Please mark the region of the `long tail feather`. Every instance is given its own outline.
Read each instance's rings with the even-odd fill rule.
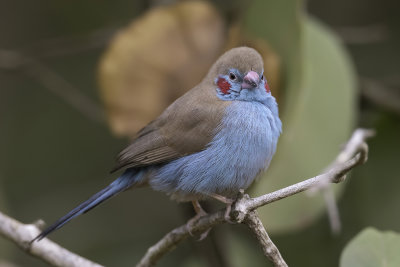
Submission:
[[[115,195],[127,189],[133,185],[136,181],[134,173],[131,171],[127,171],[108,186],[102,190],[92,196],[87,200],[79,205],[67,214],[59,219],[54,223],[41,232],[38,236],[34,238],[31,242],[37,240],[39,241],[48,235],[52,232],[60,228],[68,222],[74,218],[80,215],[89,211],[98,205]]]

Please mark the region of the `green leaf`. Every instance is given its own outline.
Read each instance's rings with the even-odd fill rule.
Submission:
[[[372,228],[366,228],[354,238],[350,241],[343,251],[340,260],[340,267],[396,267],[400,266],[400,234],[395,232],[389,231],[382,232]]]
[[[283,126],[283,133],[279,142],[276,155],[268,171],[252,188],[251,195],[261,195],[317,175],[334,159],[343,143],[348,139],[352,129],[355,115],[355,99],[356,87],[354,70],[349,58],[339,40],[317,21],[306,17],[302,17],[293,11],[289,12],[293,26],[297,23],[295,34],[292,28],[286,30],[280,26],[290,27],[289,22],[280,22],[287,17],[281,18],[276,15],[269,19],[277,18],[277,21],[261,21],[268,20],[268,16],[263,16],[254,23],[247,26],[259,24],[277,26],[275,35],[267,29],[264,33],[252,31],[269,40],[275,39],[275,45],[283,44],[280,49],[285,63],[286,82],[284,107],[280,107]],[[296,229],[308,225],[324,211],[324,203],[321,197],[310,197],[304,193],[259,209],[259,214],[271,233]],[[266,5],[264,7],[258,6],[252,12],[261,12],[261,8],[273,13]],[[297,2],[292,2],[292,8],[299,8]],[[251,18],[260,16],[256,14],[251,14]],[[284,14],[282,9],[274,11]],[[337,192],[341,186],[335,186]],[[283,45],[287,42],[292,43]]]
[[[301,54],[303,16],[302,11],[302,1],[298,0],[288,1],[264,0],[254,0],[246,13],[244,21],[244,27],[247,33],[265,39],[278,53],[282,61],[284,70],[285,90],[293,93],[286,94],[285,99],[286,107],[290,106],[296,102],[297,94],[299,88],[298,86],[301,80],[301,70],[302,52]],[[268,78],[268,70],[266,70],[266,75]]]

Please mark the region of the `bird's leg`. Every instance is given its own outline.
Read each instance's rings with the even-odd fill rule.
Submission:
[[[196,200],[197,201],[192,201],[192,204],[194,209],[196,213],[196,214],[195,218],[197,215],[199,219],[202,216],[207,215],[207,214],[201,206],[199,202]]]
[[[194,209],[196,213],[197,214],[186,223],[186,226],[190,235],[193,236],[191,229],[194,223],[202,217],[206,215],[208,215],[207,214],[201,206],[199,202],[196,200],[191,202],[193,203],[192,204]],[[200,241],[206,238],[211,228],[208,229],[200,235],[200,237],[198,241]]]
[[[213,193],[210,193],[209,196],[225,204],[226,204],[226,209],[225,214],[224,216],[226,221],[230,223],[235,223],[231,220],[230,216],[230,213],[232,208],[232,204],[233,204],[235,200],[233,199],[228,198],[224,196]]]

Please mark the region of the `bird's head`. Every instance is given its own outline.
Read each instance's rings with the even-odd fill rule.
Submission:
[[[213,80],[216,87],[216,95],[222,100],[257,101],[265,101],[271,94],[267,81],[263,73],[263,60],[259,53],[254,49],[247,47],[238,47],[230,50],[220,57],[211,69],[209,74]]]

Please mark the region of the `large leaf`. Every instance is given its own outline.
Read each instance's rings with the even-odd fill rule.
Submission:
[[[400,266],[400,234],[395,232],[387,231],[383,232],[372,228],[366,228],[348,243],[341,256],[340,263],[340,267],[396,267]]]
[[[283,59],[285,64],[286,83],[284,108],[281,107],[281,116],[283,123],[283,133],[278,146],[277,153],[266,175],[252,187],[251,195],[260,195],[270,191],[284,187],[316,175],[333,160],[341,145],[349,136],[353,123],[355,111],[355,88],[354,71],[348,56],[337,38],[317,22],[308,18],[300,16],[298,2],[292,2],[290,9],[287,3],[256,1],[249,13],[247,28],[251,29],[260,24],[266,25],[265,31],[258,30],[254,33],[265,37],[271,44],[275,44]],[[310,197],[305,194],[301,194],[281,201],[273,205],[260,209],[260,215],[270,231],[286,231],[307,225],[315,219],[324,209],[322,198]],[[289,14],[287,20],[275,14]],[[268,15],[256,14],[268,12]],[[275,32],[268,28],[275,28]],[[282,11],[289,8],[287,12]]]
[[[284,69],[284,82],[286,86],[285,91],[292,93],[285,95],[285,106],[290,106],[296,102],[299,87],[298,86],[301,80],[301,61],[302,55],[301,51],[302,43],[302,24],[303,18],[301,10],[302,8],[302,1],[298,0],[290,1],[260,0],[252,1],[246,14],[243,25],[247,33],[251,34],[255,37],[260,37],[267,41],[278,53],[282,61]],[[268,79],[268,71],[266,68],[266,75]],[[274,95],[275,93],[274,88],[272,88]]]

